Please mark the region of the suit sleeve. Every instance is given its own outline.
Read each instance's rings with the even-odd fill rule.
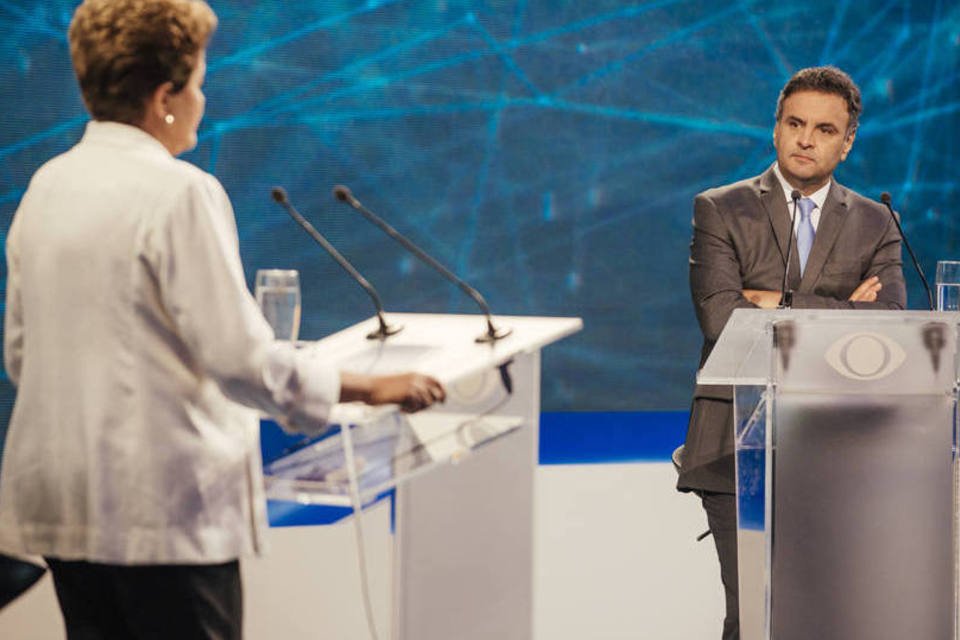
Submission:
[[[887,223],[883,234],[873,251],[869,266],[863,275],[862,280],[879,275],[882,287],[875,302],[853,302],[845,298],[850,294],[840,297],[833,297],[808,293],[793,293],[793,308],[805,308],[885,310],[903,310],[906,306],[906,288],[902,270],[901,237],[894,221],[887,216]]]
[[[702,332],[709,344],[716,341],[735,308],[758,308],[741,295],[743,291],[740,259],[728,227],[716,203],[708,196],[701,194],[694,199],[693,233],[689,265],[690,288],[696,315]]]

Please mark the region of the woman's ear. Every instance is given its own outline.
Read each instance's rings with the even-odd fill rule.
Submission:
[[[173,86],[172,82],[167,82],[158,86],[151,95],[147,98],[145,106],[143,127],[149,131],[156,131],[156,128],[173,123],[167,121],[173,116],[169,109],[169,99],[172,94]]]

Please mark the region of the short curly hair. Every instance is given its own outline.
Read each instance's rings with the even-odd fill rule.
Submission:
[[[859,117],[862,112],[861,93],[859,88],[849,75],[837,67],[831,66],[821,66],[802,69],[793,75],[780,92],[775,113],[775,118],[778,123],[782,117],[784,100],[797,91],[815,91],[840,96],[846,103],[849,117],[847,131],[848,135],[856,131],[859,123]]]
[[[69,30],[70,53],[85,105],[94,119],[139,125],[144,117],[147,98],[162,84],[171,82],[176,93],[185,86],[217,25],[216,15],[204,0],[85,0],[75,11]]]

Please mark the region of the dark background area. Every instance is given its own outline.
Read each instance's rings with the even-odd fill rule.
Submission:
[[[304,296],[303,338],[319,338],[372,315],[368,299],[270,199],[270,187],[283,184],[296,206],[378,287],[388,311],[474,313],[471,301],[331,197],[331,187],[338,182],[482,291],[496,314],[583,316],[585,331],[545,351],[544,409],[554,411],[633,411],[687,408],[700,341],[686,285],[692,197],[700,190],[760,173],[774,160],[771,139],[775,101],[785,79],[802,66],[833,63],[847,70],[863,89],[865,112],[852,155],[838,170],[838,180],[870,197],[889,190],[931,280],[936,259],[957,257],[957,152],[960,102],[960,7],[954,2],[580,2],[559,0],[477,1],[214,1],[221,24],[209,51],[208,104],[199,147],[185,157],[219,177],[234,202],[248,281],[259,267],[299,268]],[[79,140],[86,118],[72,74],[65,35],[75,1],[0,2],[0,240],[36,167]],[[0,432],[4,429],[15,392],[5,378],[0,383]],[[923,308],[926,299],[912,270],[907,270],[911,308]]]

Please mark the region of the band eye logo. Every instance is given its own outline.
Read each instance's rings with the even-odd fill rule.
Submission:
[[[832,368],[845,377],[855,380],[874,380],[888,376],[903,364],[906,358],[906,353],[900,345],[881,334],[870,332],[849,334],[840,338],[829,347],[825,355],[826,361]]]

